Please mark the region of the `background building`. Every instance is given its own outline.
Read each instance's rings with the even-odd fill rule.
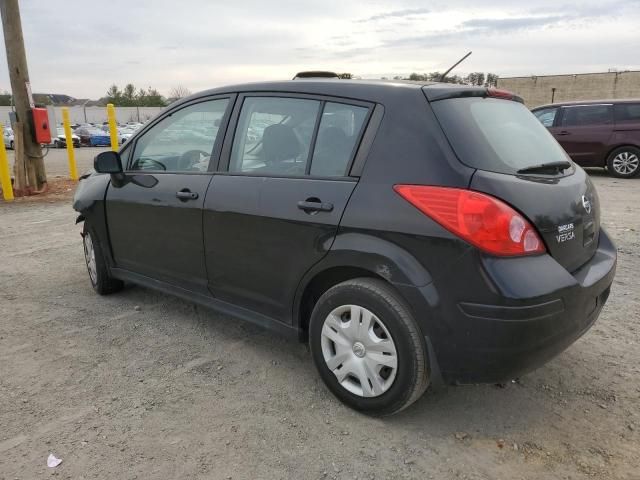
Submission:
[[[640,98],[640,71],[625,71],[619,72],[534,76],[498,78],[498,87],[511,91],[522,97],[529,108],[544,104],[563,101],[603,99],[632,98]]]

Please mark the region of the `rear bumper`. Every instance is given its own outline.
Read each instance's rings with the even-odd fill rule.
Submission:
[[[572,273],[567,272],[548,255],[513,259],[477,258],[481,283],[470,280],[468,284],[433,284],[420,288],[403,289],[412,305],[418,304],[419,318],[425,319],[422,327],[431,349],[432,372],[446,383],[490,383],[506,381],[539,367],[564,350],[586,332],[597,319],[608,297],[616,268],[616,249],[606,233],[601,231],[599,247],[589,262]],[[480,283],[486,286],[486,292],[477,292]]]

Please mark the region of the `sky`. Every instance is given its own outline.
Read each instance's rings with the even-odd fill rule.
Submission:
[[[154,87],[166,96],[172,87],[182,85],[193,92],[227,84],[290,78],[301,70],[326,70],[351,73],[361,78],[377,78],[445,70],[469,50],[474,52],[454,73],[461,74],[477,71],[497,73],[500,77],[627,70],[640,70],[640,0],[526,0],[439,0],[427,1],[353,0],[237,0],[231,1],[167,0],[20,0],[21,12],[32,90],[38,92],[67,94],[77,98],[102,98],[110,85],[132,83],[137,87]],[[0,37],[0,91],[9,90],[4,39]]]

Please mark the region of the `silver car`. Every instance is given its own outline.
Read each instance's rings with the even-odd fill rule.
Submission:
[[[12,149],[13,151],[14,147],[14,134],[11,128],[5,128],[4,130],[3,137],[5,148]]]

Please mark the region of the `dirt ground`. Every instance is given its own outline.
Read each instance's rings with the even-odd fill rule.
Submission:
[[[0,479],[70,478],[77,479],[519,479],[640,479],[640,305],[638,300],[640,264],[640,180],[616,180],[593,171],[603,207],[603,223],[619,245],[619,268],[611,296],[597,324],[579,341],[546,366],[502,388],[491,385],[448,388],[427,394],[410,408],[392,418],[372,419],[345,408],[329,394],[314,370],[307,347],[242,322],[144,288],[130,287],[115,295],[99,298],[91,289],[84,264],[79,229],[69,201],[0,203]],[[51,452],[64,461],[56,469],[47,468],[46,459]]]

